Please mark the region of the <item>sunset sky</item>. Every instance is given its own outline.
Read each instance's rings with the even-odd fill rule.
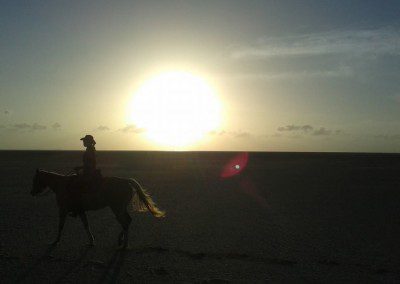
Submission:
[[[82,149],[80,138],[87,134],[95,136],[98,150],[227,150],[250,151],[329,151],[352,152],[400,152],[400,1],[207,1],[182,1],[2,1],[0,12],[0,149]],[[134,98],[147,82],[153,82],[149,88],[160,83],[153,78],[169,72],[184,72],[206,85],[189,84],[187,88],[212,90],[213,100],[218,101],[220,109],[220,121],[208,129],[200,125],[193,125],[193,132],[203,127],[206,132],[201,138],[185,146],[156,143],[146,135],[151,132],[129,119],[135,111]],[[168,131],[168,123],[175,124],[165,113],[161,119],[166,125],[164,131]],[[200,113],[200,121],[206,121],[207,113]],[[155,98],[154,104],[163,102]]]

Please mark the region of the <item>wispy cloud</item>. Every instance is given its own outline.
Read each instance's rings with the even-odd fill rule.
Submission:
[[[384,135],[375,135],[374,137],[379,139],[390,140],[400,140],[400,134],[392,134],[390,135],[386,134]]]
[[[316,136],[327,136],[332,134],[332,130],[327,129],[324,127],[320,127],[319,129],[315,130],[312,134]]]
[[[47,126],[38,124],[38,123],[31,124],[23,123],[19,123],[11,125],[11,130],[19,130],[23,131],[25,130],[30,131],[43,130],[47,129]]]
[[[11,126],[13,129],[24,130],[31,129],[32,126],[30,124],[24,123],[17,123],[19,124],[15,124]]]
[[[57,122],[52,125],[51,126],[53,130],[57,130],[61,128],[61,125]]]
[[[293,125],[282,126],[284,127],[278,127],[278,129],[277,130],[281,132],[286,131],[295,131],[299,130],[307,132],[312,130],[314,129],[313,126],[309,125],[295,125],[291,124]]]
[[[281,133],[274,133],[274,134],[270,136],[273,138],[278,138],[283,137],[283,134]]]
[[[232,133],[235,138],[250,138],[251,136],[252,135],[248,132],[244,131],[237,131],[239,132],[234,132]]]
[[[131,124],[123,128],[122,128],[118,130],[124,133],[135,133],[137,134],[145,132],[145,129],[143,128],[139,128],[135,125]]]
[[[95,130],[96,131],[108,131],[111,129],[109,127],[102,125],[98,126]]]
[[[258,43],[253,45],[236,47],[231,53],[232,58],[236,59],[257,58],[288,57],[286,56],[309,56],[333,54],[347,54],[352,55],[375,54],[400,54],[400,32],[394,29],[388,28],[381,28],[383,29],[365,30],[336,31],[281,37],[272,37],[261,39]]]
[[[212,135],[216,135],[221,136],[226,134],[227,132],[223,130],[219,131],[212,130],[214,131],[210,131],[209,134]]]
[[[281,133],[285,132],[296,133],[290,137],[300,138],[299,133],[304,134],[316,136],[321,136],[338,135],[343,134],[343,131],[339,129],[335,130],[329,129],[325,127],[315,127],[311,125],[298,125],[293,124],[289,125],[283,126],[277,128],[277,131]]]
[[[229,76],[236,79],[265,80],[285,80],[289,79],[294,80],[315,79],[322,78],[343,78],[350,77],[354,75],[353,69],[349,66],[340,66],[329,69],[323,70],[304,70],[298,71],[276,72],[272,72],[240,73]]]
[[[249,138],[253,135],[249,132],[240,130],[238,131],[228,131],[222,130],[220,131],[211,131],[208,133],[209,135],[222,136],[229,136],[235,138]]]
[[[32,130],[43,130],[47,129],[47,126],[42,125],[35,123],[32,125]]]

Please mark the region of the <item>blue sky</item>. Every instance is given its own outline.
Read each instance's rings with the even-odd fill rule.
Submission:
[[[140,150],[169,148],[153,145],[125,119],[126,107],[140,84],[157,70],[184,69],[203,74],[218,91],[227,115],[221,128],[209,134],[207,138],[187,149],[197,150],[316,151],[400,152],[400,3],[395,1],[91,1],[83,3],[79,1],[2,1],[0,24],[1,57],[0,74],[0,149],[77,149],[81,147],[79,137],[90,132],[97,138],[99,149]]]

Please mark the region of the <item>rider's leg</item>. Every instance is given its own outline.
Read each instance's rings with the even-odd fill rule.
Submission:
[[[83,189],[86,185],[86,183],[84,179],[80,176],[78,176],[70,186],[69,191],[70,191],[71,203],[71,211],[68,215],[72,217],[77,217],[78,214],[82,211],[83,211],[82,206],[82,193]]]

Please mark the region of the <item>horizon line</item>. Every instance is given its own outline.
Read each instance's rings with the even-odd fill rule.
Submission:
[[[242,152],[255,153],[276,153],[299,154],[385,154],[400,155],[400,152],[377,152],[373,151],[369,152],[357,151],[359,152],[343,151],[278,151],[269,150],[264,151],[250,150],[121,150],[103,149],[101,150],[95,150],[98,152],[155,152],[186,153],[203,153],[217,152],[224,153],[238,153]],[[15,152],[26,152],[30,151],[43,152],[81,152],[85,149],[0,149],[0,152],[14,151]]]

